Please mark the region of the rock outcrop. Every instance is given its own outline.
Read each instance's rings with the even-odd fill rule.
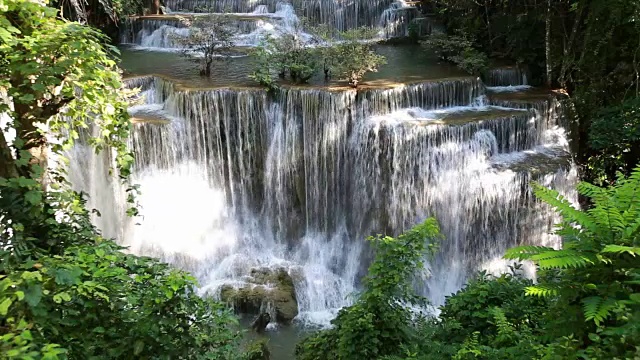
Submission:
[[[221,289],[220,296],[221,300],[233,306],[236,312],[244,314],[250,314],[259,315],[265,312],[271,313],[271,321],[275,319],[278,323],[285,324],[289,324],[298,313],[298,306],[293,281],[291,277],[284,268],[253,268],[245,285],[238,287],[234,287],[230,285],[224,285]]]

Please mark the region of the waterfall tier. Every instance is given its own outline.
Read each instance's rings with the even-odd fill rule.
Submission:
[[[528,79],[530,76],[527,70],[517,66],[512,66],[508,67],[499,67],[491,69],[486,73],[485,79],[487,86],[494,87],[517,87],[528,86],[529,84]]]
[[[141,87],[147,103],[130,109],[136,120],[130,144],[137,157],[134,181],[142,186],[140,225],[111,224],[110,229],[125,229],[115,235],[134,252],[157,256],[192,271],[200,279],[202,293],[217,295],[222,284],[240,286],[253,267],[284,266],[294,276],[301,321],[326,324],[339,308],[348,304],[372,256],[363,238],[376,233],[397,234],[429,216],[437,217],[445,237],[438,255],[428,265],[432,277],[419,282],[421,291],[439,305],[448,294],[460,288],[471,273],[479,269],[499,271],[507,265],[499,259],[508,247],[523,243],[560,247],[560,239],[550,234],[557,219],[552,210],[533,198],[529,185],[532,180],[557,189],[570,199],[575,199],[576,170],[569,154],[559,103],[549,95],[528,103],[486,96],[483,83],[473,77],[424,82],[386,89],[342,90],[284,88],[270,97],[261,89],[178,90],[172,83],[153,77],[130,79],[130,86]],[[90,186],[83,189],[92,195],[92,203],[105,213],[99,190]]]
[[[418,10],[404,1],[378,0],[361,0],[350,2],[339,0],[316,1],[296,0],[291,2],[268,0],[259,2],[243,0],[212,1],[208,0],[170,0],[167,4],[170,9],[181,11],[161,15],[154,15],[132,18],[127,21],[121,36],[121,43],[132,44],[148,49],[156,49],[175,50],[180,48],[173,39],[188,34],[189,30],[184,25],[183,19],[192,19],[203,16],[212,16],[216,18],[226,18],[232,29],[236,30],[235,45],[240,47],[257,46],[268,36],[278,37],[285,33],[297,32],[301,25],[301,19],[305,19],[304,26],[327,25],[334,29],[341,31],[363,27],[378,28],[380,38],[387,38],[408,36],[411,22],[416,22],[416,30],[425,28],[423,18],[419,18]],[[310,35],[302,32],[307,42],[322,42]]]
[[[391,7],[399,7],[394,0],[357,0],[353,1],[337,0],[291,0],[290,2],[298,15],[307,19],[312,24],[326,24],[341,31],[364,26],[372,27],[377,25],[383,12]],[[258,9],[266,9],[270,12],[275,12],[277,6],[282,0],[190,0],[167,0],[166,4],[172,11],[185,12],[199,12],[220,13],[224,12],[243,13],[250,13]]]

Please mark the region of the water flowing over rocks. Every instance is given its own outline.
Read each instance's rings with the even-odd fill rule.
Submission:
[[[163,15],[154,15],[134,17],[127,20],[121,35],[121,43],[132,44],[144,49],[167,51],[175,51],[180,49],[174,40],[175,36],[186,36],[189,32],[182,20],[202,16],[224,17],[237,33],[234,39],[235,45],[239,47],[251,47],[259,45],[267,36],[278,37],[283,34],[297,32],[301,24],[301,18],[306,19],[306,23],[311,26],[323,24],[339,31],[344,31],[365,26],[377,29],[380,39],[409,36],[409,25],[415,21],[415,28],[425,32],[430,31],[430,23],[419,19],[419,11],[404,0],[360,0],[354,1],[332,0],[315,1],[299,0],[286,1],[278,0],[249,1],[245,0],[225,0],[221,1],[203,0],[168,0],[166,6],[173,11]],[[315,39],[304,31],[300,33],[306,42],[322,43],[322,39]]]
[[[289,324],[298,314],[298,307],[293,279],[284,268],[253,268],[245,279],[246,283],[234,287],[233,285],[225,285],[221,287],[219,297],[222,301],[232,305],[239,313],[259,315],[263,313],[269,314],[269,318],[284,324]]]
[[[568,199],[576,200],[577,172],[569,152],[569,138],[560,102],[548,93],[527,98],[518,93],[500,94],[489,92],[478,78],[468,77],[419,82],[400,86],[362,89],[283,88],[274,96],[261,89],[182,89],[156,76],[131,79],[129,85],[141,87],[147,103],[130,110],[141,119],[134,126],[130,145],[137,158],[134,180],[144,190],[139,198],[143,218],[131,221],[116,213],[104,215],[111,223],[100,223],[107,235],[117,237],[134,252],[155,256],[192,271],[201,283],[200,292],[228,300],[243,312],[255,313],[269,308],[271,319],[286,324],[295,316],[296,321],[326,326],[340,308],[350,303],[372,256],[364,238],[376,233],[397,234],[429,216],[436,216],[445,235],[439,253],[418,276],[417,288],[436,305],[462,286],[470,274],[480,269],[499,273],[509,265],[500,258],[507,248],[521,243],[560,247],[560,238],[550,234],[557,219],[553,211],[533,197],[529,185],[532,180],[557,189]],[[96,175],[82,187],[103,214],[122,207],[101,204],[118,204],[118,192],[112,191],[108,200]],[[275,298],[268,276],[290,273],[284,296]],[[76,166],[73,173],[83,174],[83,166]],[[144,121],[153,117],[169,121]]]

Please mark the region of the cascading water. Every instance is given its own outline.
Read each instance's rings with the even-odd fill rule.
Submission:
[[[418,10],[414,7],[407,4],[405,0],[400,0],[392,3],[388,9],[384,10],[380,18],[378,26],[380,29],[380,36],[383,38],[388,38],[409,36],[409,26],[413,20],[418,18]]]
[[[576,170],[571,162],[556,100],[546,99],[528,105],[485,97],[483,84],[476,78],[463,78],[419,83],[386,89],[328,91],[324,89],[284,89],[274,98],[262,90],[178,90],[170,83],[158,78],[148,77],[131,80],[131,86],[142,86],[148,102],[131,110],[142,122],[135,125],[131,145],[137,159],[134,180],[144,190],[140,200],[143,218],[109,225],[122,231],[115,235],[134,252],[156,256],[193,272],[201,282],[201,293],[218,296],[223,283],[241,287],[252,268],[282,266],[292,273],[302,322],[326,325],[340,307],[348,305],[371,256],[363,238],[374,233],[397,234],[430,215],[439,219],[445,239],[437,256],[429,265],[431,277],[418,282],[421,291],[439,305],[446,295],[460,288],[471,273],[482,268],[499,272],[507,265],[499,259],[506,248],[517,244],[560,245],[558,238],[549,234],[556,219],[551,210],[533,199],[527,183],[534,180],[557,189],[570,199],[575,199]],[[82,179],[86,192],[95,195],[91,203],[105,213],[104,187],[95,177]],[[75,171],[81,173],[89,165],[77,165]]]
[[[285,2],[278,2],[273,12],[267,12],[268,8],[264,5],[258,5],[251,13],[211,13],[207,19],[211,21],[220,21],[217,19],[225,19],[227,24],[236,34],[233,40],[235,47],[250,47],[257,46],[269,36],[276,38],[288,33],[296,33],[300,25],[300,21],[291,5]],[[175,51],[180,49],[180,45],[174,40],[178,37],[186,37],[189,33],[189,29],[185,26],[184,18],[204,18],[207,14],[201,13],[190,13],[188,14],[169,14],[165,16],[154,16],[129,20],[121,38],[122,43],[135,45],[143,49],[166,51]],[[305,41],[311,41],[311,35],[301,32]]]
[[[488,86],[500,88],[503,87],[520,87],[520,89],[529,85],[528,80],[529,75],[526,70],[516,66],[510,67],[499,67],[489,70],[486,74],[486,81]]]
[[[364,26],[378,29],[381,38],[408,36],[410,23],[419,17],[417,8],[408,5],[404,0],[361,0],[350,2],[339,0],[317,0],[313,1],[293,0],[289,2],[280,0],[270,0],[262,1],[257,5],[255,1],[239,0],[213,1],[209,0],[171,0],[166,3],[169,8],[179,11],[165,15],[134,18],[127,21],[121,39],[122,43],[133,44],[145,49],[176,50],[178,46],[174,40],[175,36],[186,36],[189,30],[185,28],[181,20],[184,17],[194,17],[208,14],[231,19],[230,26],[238,32],[234,44],[239,47],[258,46],[268,35],[276,37],[286,33],[298,32],[300,24],[300,17],[306,19],[309,25],[325,24],[342,31]],[[312,36],[302,32],[305,41],[313,41]],[[417,22],[417,27],[426,31],[423,22]]]
[[[363,26],[373,27],[377,24],[383,11],[395,1],[393,0],[291,0],[289,2],[300,16],[308,19],[312,25],[327,24],[338,30],[342,31]],[[219,13],[223,12],[250,13],[258,6],[266,6],[272,13],[282,0],[263,0],[259,1],[249,0],[167,0],[166,5],[173,10],[183,12],[208,12]]]

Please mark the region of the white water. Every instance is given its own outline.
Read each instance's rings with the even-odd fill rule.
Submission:
[[[482,85],[473,79],[423,83],[387,90],[328,92],[321,90],[283,90],[274,103],[260,90],[176,91],[163,80],[136,79],[136,84],[144,87],[150,103],[133,109],[138,114],[156,115],[164,121],[136,124],[131,143],[139,162],[133,180],[141,185],[143,195],[139,198],[143,217],[135,220],[140,226],[122,218],[117,192],[104,175],[104,161],[89,165],[87,154],[72,155],[75,176],[104,215],[99,224],[136,252],[156,256],[193,272],[202,284],[201,293],[217,296],[222,284],[241,285],[252,268],[262,266],[285,266],[294,279],[300,311],[297,321],[326,327],[339,308],[349,304],[370,259],[370,250],[362,239],[371,234],[383,232],[396,234],[429,216],[437,216],[445,236],[439,255],[428,264],[433,277],[421,281],[420,290],[436,304],[441,304],[445,296],[458,289],[475,270],[505,271],[507,263],[499,259],[508,246],[525,243],[559,247],[559,238],[549,235],[556,218],[551,210],[533,199],[527,186],[531,179],[556,188],[571,199],[575,199],[576,170],[568,156],[568,144],[553,101],[537,103],[516,113],[509,103],[491,105],[482,94]],[[445,123],[448,115],[489,112],[497,117],[453,125]],[[443,119],[444,123],[430,124],[434,119]],[[89,177],[85,170],[94,168]]]
[[[237,34],[234,39],[234,45],[240,47],[254,47],[260,45],[268,36],[277,38],[287,34],[296,34],[306,43],[319,43],[321,39],[316,39],[302,28],[300,19],[294,6],[290,2],[278,1],[273,8],[273,12],[269,11],[270,6],[262,4],[250,8],[233,6],[227,8],[246,10],[246,12],[219,12],[210,14],[218,17],[223,16],[228,17],[233,22],[230,26],[235,28]],[[365,26],[379,29],[379,39],[407,36],[410,22],[417,17],[418,12],[416,8],[408,5],[404,0],[395,1],[379,0],[380,4],[359,4],[364,7],[354,13],[355,17],[362,15],[363,20],[354,24],[336,28],[343,30],[351,29],[357,26]],[[181,47],[173,40],[177,37],[187,36],[189,32],[176,18],[163,20],[151,19],[134,20],[128,24],[128,29],[124,31],[122,42],[136,45],[139,49],[159,51],[179,51]],[[329,17],[323,23],[335,24],[344,22],[343,15],[345,7],[354,11],[346,5],[338,3],[322,2],[320,6],[322,17]],[[182,12],[177,12],[169,15],[200,16],[204,13]],[[302,5],[294,3],[308,10],[309,4]],[[383,8],[382,3],[389,2],[388,8]],[[354,19],[348,19],[348,24]],[[375,9],[381,9],[377,13]]]

